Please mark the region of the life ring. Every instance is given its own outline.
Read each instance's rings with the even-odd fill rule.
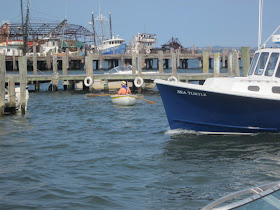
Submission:
[[[149,54],[151,51],[150,49],[147,49],[146,52],[147,53]]]
[[[134,85],[137,87],[142,87],[144,83],[144,80],[140,77],[136,77],[134,81]]]
[[[174,76],[172,76],[168,78],[168,81],[174,82],[178,82],[178,79]]]
[[[93,82],[92,78],[88,76],[84,79],[84,83],[86,87],[88,87],[92,86]]]

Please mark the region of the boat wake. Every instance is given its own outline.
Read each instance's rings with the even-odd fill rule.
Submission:
[[[202,135],[204,134],[193,130],[177,129],[173,129],[175,130],[168,130],[164,133],[167,135],[174,136],[186,134]]]

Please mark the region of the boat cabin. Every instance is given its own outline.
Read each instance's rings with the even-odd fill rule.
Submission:
[[[206,80],[203,86],[211,89],[218,92],[224,92],[229,93],[235,95],[239,95],[256,97],[263,98],[263,97],[273,99],[280,100],[280,48],[264,48],[256,51],[251,63],[251,65],[247,77],[233,77],[223,78],[210,78]]]
[[[248,76],[257,76],[256,78],[258,78],[258,76],[262,76],[269,78],[274,78],[272,77],[280,78],[280,70],[279,59],[280,49],[274,48],[270,48],[266,49],[262,49],[257,51],[256,52],[251,63],[251,65],[250,69],[248,73]]]
[[[115,37],[113,35],[113,38],[112,39],[104,40],[101,45],[102,45],[102,48],[107,49],[105,48],[113,47],[121,45],[125,43],[125,40],[118,37],[119,36]]]

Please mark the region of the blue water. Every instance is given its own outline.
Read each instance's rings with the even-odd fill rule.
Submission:
[[[0,120],[0,209],[127,209],[199,209],[214,200],[230,193],[250,187],[280,180],[280,135],[265,134],[252,136],[214,136],[200,135],[183,131],[170,131],[161,99],[159,94],[146,94],[141,96],[157,103],[152,105],[140,99],[134,107],[120,107],[112,104],[110,97],[100,97],[88,98],[85,91],[61,91],[52,93],[45,91],[47,87],[42,86],[43,91],[36,93],[31,92],[26,115],[3,116]]]

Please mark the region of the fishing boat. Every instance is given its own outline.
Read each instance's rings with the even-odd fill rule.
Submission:
[[[263,209],[280,209],[280,182],[274,182],[268,184],[236,192],[221,198],[209,204],[203,208],[201,209],[204,210],[209,210],[214,209],[218,210],[235,209],[244,209],[248,210]]]
[[[116,105],[125,106],[131,106],[136,104],[136,97],[133,95],[127,94],[129,95],[111,95],[112,103]]]
[[[92,10],[92,19],[90,23],[92,25],[93,33],[93,45],[91,46],[93,50],[98,52],[101,51],[103,55],[121,54],[125,54],[126,50],[126,47],[125,40],[121,38],[118,36],[113,36],[112,29],[111,13],[109,13],[109,19],[105,16],[103,15],[101,11],[99,11],[99,14],[95,19]],[[108,25],[109,23],[110,33],[110,34],[107,33]]]
[[[203,85],[185,83],[176,81],[168,81],[156,79],[155,82],[160,93],[169,123],[171,129],[184,129],[209,134],[248,134],[265,132],[272,133],[280,133],[280,117],[275,117],[280,115],[280,48],[265,48],[266,43],[280,27],[278,28],[263,45],[259,45],[259,49],[255,52],[247,77],[214,78],[210,78],[205,81]]]
[[[114,36],[110,39],[109,39],[102,41],[102,43],[97,47],[98,51],[101,50],[102,52],[102,54],[106,55],[121,54],[121,53],[125,54],[126,50],[126,47],[125,40],[118,37],[118,36]]]

